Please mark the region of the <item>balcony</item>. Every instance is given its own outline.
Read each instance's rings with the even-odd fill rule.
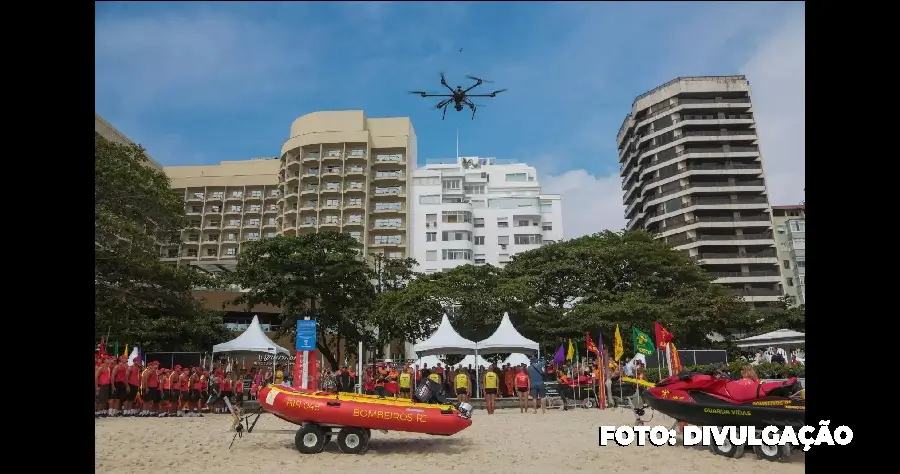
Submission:
[[[731,289],[731,293],[736,296],[749,297],[780,297],[784,294],[781,291],[772,289],[765,289],[756,288],[752,289]]]
[[[374,214],[402,213],[405,211],[405,206],[376,206],[370,211]]]
[[[781,274],[777,271],[759,271],[737,272],[726,272],[710,271],[709,274],[716,278],[716,283],[726,284],[731,283],[769,282],[772,283],[777,283],[781,281]]]
[[[243,201],[243,193],[233,193],[227,197],[225,201]]]
[[[373,177],[373,181],[396,181],[405,179],[405,173],[401,172],[377,172]]]

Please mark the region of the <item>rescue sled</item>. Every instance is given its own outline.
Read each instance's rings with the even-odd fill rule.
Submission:
[[[307,392],[281,385],[269,385],[260,390],[258,396],[260,412],[243,417],[226,401],[234,417],[233,429],[237,438],[244,432],[251,432],[263,411],[268,412],[284,420],[301,426],[295,436],[295,445],[300,453],[311,454],[321,452],[326,444],[334,437],[341,452],[351,454],[361,454],[367,450],[372,430],[408,432],[447,436],[455,434],[471,426],[471,407],[467,403],[459,406],[419,403],[409,399],[398,399],[348,393]],[[255,419],[248,421],[255,414]]]

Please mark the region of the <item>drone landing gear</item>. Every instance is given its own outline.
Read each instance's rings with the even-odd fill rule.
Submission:
[[[467,101],[466,104],[470,109],[472,112],[472,120],[474,120],[477,109],[476,105],[474,103],[470,102]]]
[[[445,104],[442,109],[443,109],[442,120],[445,120],[447,108],[449,104],[450,103],[446,104]]]

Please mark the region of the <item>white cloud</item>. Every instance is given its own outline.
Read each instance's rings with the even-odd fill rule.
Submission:
[[[751,83],[753,100],[771,203],[775,205],[795,204],[804,199],[805,171],[805,23],[803,12],[787,17],[775,28],[763,36],[740,70]],[[565,238],[572,238],[608,229],[619,230],[625,225],[620,178],[617,173],[599,177],[581,169],[553,175],[558,169],[558,163],[546,164],[550,157],[538,157],[536,167],[550,175],[540,178],[546,192],[562,194],[564,231]],[[615,137],[606,137],[611,142]]]

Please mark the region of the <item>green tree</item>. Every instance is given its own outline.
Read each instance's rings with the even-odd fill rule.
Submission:
[[[228,281],[248,290],[232,302],[247,305],[252,309],[255,305],[264,304],[279,306],[282,311],[281,335],[295,335],[296,321],[308,316],[318,322],[317,348],[336,371],[340,361],[326,342],[325,334],[332,334],[344,339],[349,344],[373,338],[367,314],[376,296],[372,281],[375,276],[358,250],[358,241],[346,234],[326,231],[295,236],[279,236],[250,243],[242,249],[234,272],[228,276]]]
[[[805,330],[805,305],[794,305],[791,297],[786,296],[772,303],[766,307],[758,308],[750,314],[747,322],[741,329],[750,336],[762,334],[781,329],[787,329],[804,332]]]
[[[392,306],[396,292],[402,289],[418,276],[414,269],[418,264],[415,259],[409,258],[395,259],[386,257],[382,254],[371,254],[373,270],[375,277],[377,295],[374,304],[375,308]],[[371,327],[376,328],[375,336],[369,343],[375,354],[381,354],[383,348],[387,343],[397,340],[405,341],[414,338],[428,328],[429,323],[402,313],[396,313],[389,311],[367,311],[366,316]]]
[[[599,329],[604,333],[604,346],[611,347],[614,328],[618,323],[623,334],[630,334],[632,326],[648,332],[652,330],[654,321],[658,321],[675,334],[678,342],[686,347],[710,347],[710,342],[705,336],[712,332],[727,335],[728,330],[745,323],[748,311],[747,305],[712,282],[712,278],[689,257],[643,231],[617,232],[607,231],[547,246],[517,255],[504,269],[508,287],[514,287],[522,300],[523,322],[520,331],[549,349],[570,338],[583,341],[585,331],[595,335]],[[629,338],[623,337],[627,355],[633,352]]]
[[[207,312],[191,294],[192,288],[206,284],[206,276],[194,267],[171,265],[160,261],[160,242],[180,241],[181,230],[185,226],[184,205],[180,197],[172,193],[167,175],[152,165],[141,146],[117,144],[97,136],[95,140],[95,337],[99,339],[109,333],[124,343],[139,344],[146,350],[205,350],[228,337],[220,312]]]

